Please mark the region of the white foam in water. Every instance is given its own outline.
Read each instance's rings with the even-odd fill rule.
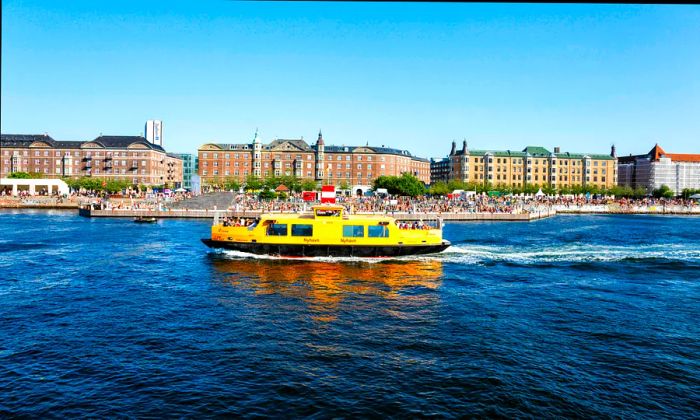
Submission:
[[[686,248],[683,244],[666,244],[633,246],[613,246],[573,244],[556,247],[547,247],[534,249],[518,248],[511,246],[494,246],[464,245],[452,246],[445,251],[446,257],[445,261],[460,262],[508,261],[526,264],[530,263],[553,262],[570,262],[619,261],[630,258],[646,259],[651,258],[662,258],[670,260],[691,261],[700,261],[700,250]]]
[[[272,260],[306,261],[327,262],[362,262],[375,263],[390,260],[400,260],[402,257],[393,258],[389,257],[365,258],[361,257],[290,257],[270,255],[262,255],[243,252],[230,250],[224,250],[216,252],[224,255],[230,259],[249,259]]]

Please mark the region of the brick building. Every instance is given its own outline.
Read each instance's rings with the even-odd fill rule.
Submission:
[[[0,177],[5,177],[14,172],[25,172],[42,174],[46,178],[79,177],[86,176],[109,179],[126,179],[134,184],[157,185],[168,185],[176,188],[182,185],[183,173],[182,159],[168,155],[162,147],[149,142],[142,136],[101,136],[89,141],[58,141],[47,135],[27,135],[1,134],[0,139]]]
[[[242,183],[250,174],[263,179],[273,176],[295,176],[301,179],[310,179],[325,184],[340,185],[344,183],[351,185],[371,185],[372,181],[382,175],[398,176],[404,173],[411,173],[425,183],[430,183],[430,164],[428,160],[412,156],[408,151],[384,147],[362,146],[340,146],[326,145],[320,131],[317,142],[311,146],[302,139],[277,139],[264,145],[257,133],[252,143],[236,144],[226,144],[210,143],[202,145],[198,150],[199,174],[203,183],[217,183],[229,178],[235,179]]]

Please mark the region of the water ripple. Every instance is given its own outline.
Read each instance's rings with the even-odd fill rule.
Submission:
[[[550,417],[694,418],[700,411],[700,308],[700,219],[676,217],[559,217],[526,224],[488,223],[447,224],[444,234],[454,245],[441,254],[411,258],[286,259],[227,252],[211,252],[198,241],[209,233],[207,222],[168,219],[155,226],[140,226],[128,220],[85,219],[66,212],[0,212],[0,417],[182,417],[247,416],[284,417]]]

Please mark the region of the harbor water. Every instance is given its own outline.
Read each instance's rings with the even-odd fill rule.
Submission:
[[[483,222],[446,224],[444,235],[454,245],[440,255],[388,260],[281,259],[211,251],[199,241],[209,233],[210,223],[202,220],[161,220],[154,224],[138,224],[129,219],[92,219],[79,217],[72,211],[0,211],[0,416],[54,417],[179,416],[369,417],[440,416],[690,418],[700,416],[700,217],[663,216],[562,216],[526,223]]]

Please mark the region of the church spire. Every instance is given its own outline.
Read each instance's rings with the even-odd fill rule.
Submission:
[[[321,129],[319,129],[319,132],[317,141],[317,145],[324,145],[324,141],[322,135]]]
[[[255,144],[257,143],[261,143],[258,132],[258,128],[256,126],[256,130],[253,143]]]

